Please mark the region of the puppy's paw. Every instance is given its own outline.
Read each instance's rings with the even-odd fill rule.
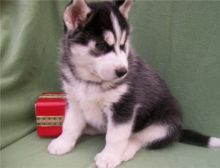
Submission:
[[[71,151],[73,148],[75,144],[76,143],[71,143],[66,141],[63,139],[59,137],[55,139],[51,141],[52,142],[48,145],[48,149],[47,147],[49,153],[53,155],[62,155],[67,153]]]
[[[135,153],[129,150],[125,151],[124,155],[123,153],[122,161],[125,162],[132,159],[134,157]]]
[[[119,164],[120,166],[121,160],[119,157],[119,156],[109,153],[104,152],[100,152],[102,153],[97,154],[95,158],[96,166],[98,168],[116,168]]]

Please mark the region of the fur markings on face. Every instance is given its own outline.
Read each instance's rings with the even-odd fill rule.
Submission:
[[[128,64],[129,44],[129,27],[126,20],[121,15],[117,13],[116,7],[109,2],[105,2],[109,5],[102,10],[99,9],[99,5],[95,6],[91,6],[92,12],[87,14],[88,17],[81,26],[80,26],[71,34],[69,34],[70,41],[73,41],[69,44],[71,52],[70,59],[75,69],[75,72],[79,78],[86,81],[97,82],[106,82],[119,80],[124,78],[129,70]],[[88,12],[90,10],[84,10]]]

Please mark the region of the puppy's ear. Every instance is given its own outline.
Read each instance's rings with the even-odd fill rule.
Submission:
[[[74,30],[79,25],[86,19],[87,15],[91,10],[85,1],[86,0],[72,0],[72,3],[66,7],[63,18],[64,20],[65,25],[67,28],[67,30]]]
[[[133,3],[133,0],[115,0],[116,5],[119,7],[119,10],[126,19],[128,19],[128,15],[131,7]]]

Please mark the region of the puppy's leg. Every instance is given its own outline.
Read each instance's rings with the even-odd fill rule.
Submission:
[[[175,139],[175,133],[171,130],[170,129],[168,125],[162,125],[152,124],[143,130],[137,133],[133,134],[129,140],[129,142],[125,152],[124,153],[123,157],[123,161],[126,161],[132,159],[136,152],[142,148],[142,147],[149,148],[159,148],[167,145]]]
[[[100,131],[88,125],[87,125],[83,131],[83,134],[88,135],[97,135],[102,134],[104,133]]]
[[[81,112],[80,111],[77,104],[72,101],[68,101],[68,108],[65,114],[65,117],[63,125],[63,131],[61,135],[57,138],[51,141],[51,142],[48,147],[48,152],[51,154],[57,155],[61,155],[67,153],[71,151],[75,145],[77,140],[80,136],[82,133],[83,129],[84,129],[86,124]]]
[[[106,144],[104,149],[100,153],[96,155],[95,159],[96,163],[96,166],[99,168],[114,168],[119,165],[122,161],[122,156],[125,150],[128,143],[128,140],[130,136],[131,132],[132,125],[129,121],[129,123],[121,124],[116,124],[109,120],[108,123],[108,125],[106,137]]]
[[[146,148],[153,149],[159,149],[165,147],[173,142],[177,139],[179,133],[177,132],[179,131],[177,127],[174,125],[171,126],[166,124],[152,124],[143,130],[135,134],[134,136],[141,141],[142,141],[143,146]]]
[[[129,140],[128,144],[122,158],[122,161],[127,161],[133,158],[136,153],[141,149],[142,145],[141,141],[138,140],[138,139],[131,137]]]

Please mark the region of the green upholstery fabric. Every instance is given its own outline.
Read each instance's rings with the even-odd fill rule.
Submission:
[[[56,64],[58,56],[58,40],[62,31],[62,11],[68,0],[41,1],[37,0],[1,0],[1,22],[0,43],[1,57],[1,127],[2,167],[6,168],[23,167],[88,167],[92,166],[93,157],[104,146],[104,139],[99,137],[88,137],[81,139],[74,152],[65,156],[55,157],[47,154],[46,147],[49,142],[49,139],[39,139],[33,131],[35,127],[34,114],[34,101],[39,94],[44,91],[59,91],[59,85]],[[182,106],[184,113],[184,127],[193,129],[203,133],[220,137],[220,88],[220,46],[220,2],[207,2],[189,1],[185,2],[175,1],[137,1],[136,1],[132,10],[130,20],[133,26],[132,42],[136,51],[146,62],[150,63],[159,74],[165,79],[173,93],[177,98]],[[181,144],[176,144],[170,148],[159,151],[140,151],[133,161],[126,163],[122,167],[205,167],[216,168],[220,166],[220,149],[207,149]]]
[[[95,155],[103,149],[104,145],[104,137],[102,136],[83,137],[79,142],[74,150],[70,153],[63,156],[52,156],[47,153],[46,148],[50,140],[48,139],[39,139],[34,132],[26,137],[11,145],[6,148],[2,150],[2,168],[95,168],[94,159]],[[220,162],[219,157],[220,153],[218,149],[208,149],[196,147],[190,145],[186,145],[178,143],[170,147],[162,150],[152,150],[148,151],[143,149],[137,153],[134,159],[133,159],[119,167],[124,168],[147,168],[145,167],[154,168],[219,168]]]
[[[184,127],[194,129],[204,133],[213,135],[220,136],[220,88],[219,90],[220,82],[220,46],[219,48],[220,40],[220,2],[165,2],[154,2],[138,1],[134,6],[131,17],[131,22],[133,26],[133,44],[138,54],[154,67],[168,84],[172,92],[177,98],[182,106],[184,113]]]
[[[23,1],[1,1],[1,62],[1,92],[2,96],[1,103],[2,103],[1,110],[1,120],[2,118],[1,127],[2,135],[1,146],[7,145],[34,130],[35,125],[34,120],[34,102],[37,96],[43,91],[56,91],[58,88],[58,79],[56,71],[57,52],[58,48],[57,45],[62,23],[59,19],[56,3],[47,1],[29,1],[25,0]]]

